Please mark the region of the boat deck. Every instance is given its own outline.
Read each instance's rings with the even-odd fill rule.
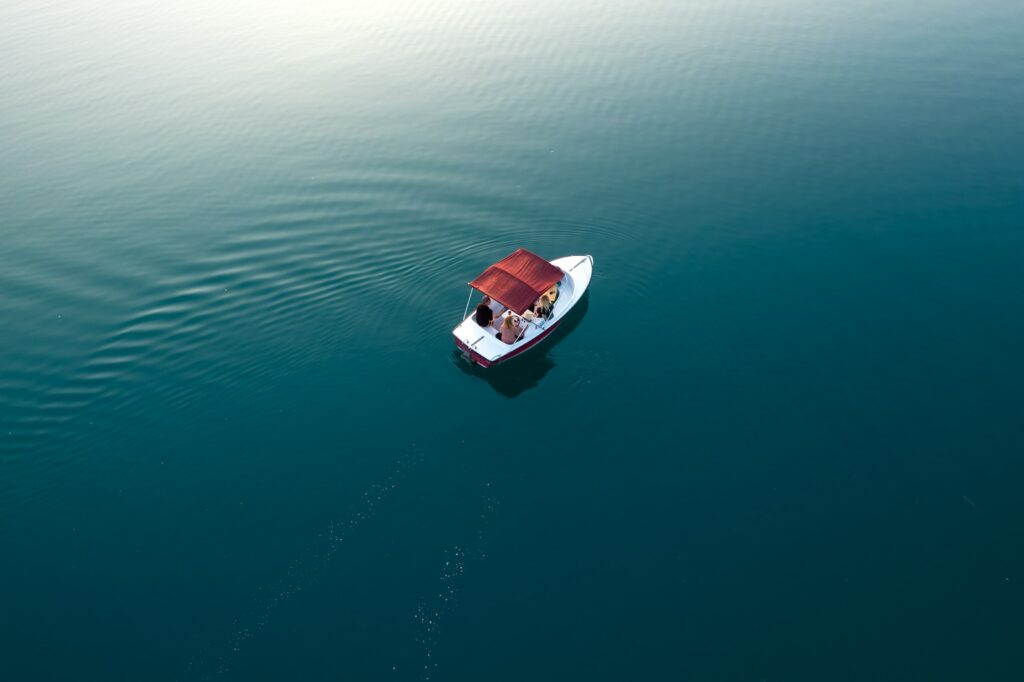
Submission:
[[[499,339],[497,330],[492,327],[484,328],[477,324],[472,313],[453,330],[457,345],[476,362],[488,366],[509,358],[532,346],[554,329],[565,315],[580,299],[591,279],[593,259],[589,256],[572,256],[550,261],[566,272],[559,284],[559,295],[548,318],[535,320],[528,324],[520,339],[512,344],[506,344]],[[506,310],[498,319],[502,319],[509,314]]]

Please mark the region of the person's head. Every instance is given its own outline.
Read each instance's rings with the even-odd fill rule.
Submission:
[[[544,310],[549,310],[552,306],[552,302],[546,293],[545,295],[541,296],[540,301],[540,308]]]
[[[518,325],[518,318],[512,315],[508,315],[504,320],[502,325],[503,329],[507,329],[511,330],[515,329]]]
[[[485,295],[481,300],[481,304],[489,307],[490,306],[492,301],[491,300],[489,296]]]

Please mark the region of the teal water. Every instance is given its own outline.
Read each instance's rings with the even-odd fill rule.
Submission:
[[[1024,5],[1016,0],[909,2],[393,2],[10,1],[0,8],[0,680],[1016,680],[1024,677],[1024,512],[1020,492],[1024,476],[1024,316]],[[450,334],[465,305],[466,281],[519,245],[548,257],[590,252],[597,265],[588,300],[552,341],[502,368],[479,372],[457,358]]]

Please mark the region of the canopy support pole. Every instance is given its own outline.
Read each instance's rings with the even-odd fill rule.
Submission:
[[[468,309],[473,295],[473,290],[474,289],[470,288],[469,296],[467,299],[467,301],[463,316],[463,319],[465,319],[468,313]]]

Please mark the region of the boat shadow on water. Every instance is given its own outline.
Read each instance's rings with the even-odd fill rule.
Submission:
[[[555,330],[550,333],[550,337],[541,342],[537,347],[503,363],[489,368],[470,363],[464,356],[461,350],[454,350],[451,357],[454,364],[465,374],[483,379],[498,393],[508,398],[514,398],[526,391],[539,385],[546,375],[556,366],[550,355],[554,348],[574,330],[582,321],[589,307],[589,292],[586,292]]]

